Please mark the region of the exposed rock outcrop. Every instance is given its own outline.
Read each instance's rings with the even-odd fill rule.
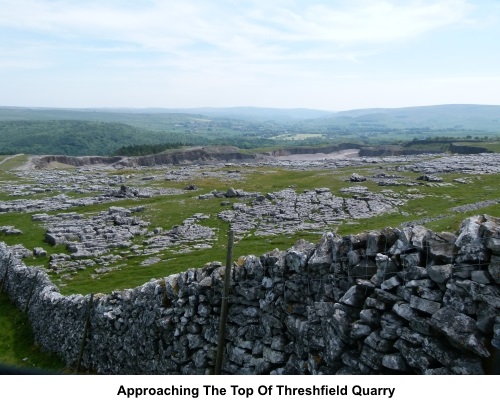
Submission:
[[[219,147],[199,147],[187,148],[182,150],[168,151],[161,153],[151,155],[136,157],[124,157],[116,156],[112,157],[100,156],[86,156],[82,157],[58,155],[43,156],[35,158],[33,163],[36,169],[42,169],[48,166],[51,162],[56,162],[78,167],[92,165],[107,165],[131,167],[138,166],[174,165],[183,164],[232,161],[240,161],[255,160],[262,156],[256,154],[242,153],[238,148],[229,146]]]

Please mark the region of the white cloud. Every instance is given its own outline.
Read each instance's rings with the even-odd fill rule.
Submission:
[[[464,0],[450,0],[448,1],[351,1],[348,8],[334,9],[324,5],[311,6],[306,12],[301,29],[304,37],[308,36],[312,39],[344,44],[369,44],[399,41],[425,34],[438,28],[463,21],[471,9]]]
[[[105,0],[72,1],[54,0],[0,0],[0,27],[22,31],[33,34],[33,43],[55,55],[57,46],[61,53],[82,51],[89,54],[96,53],[96,63],[106,67],[114,66],[123,69],[165,69],[181,71],[197,71],[202,75],[227,70],[244,75],[301,75],[305,65],[314,72],[330,69],[327,64],[340,62],[357,63],[365,57],[377,52],[373,45],[402,41],[463,20],[471,8],[463,0],[382,1],[357,0],[329,2],[299,1],[223,1],[211,2],[196,0],[138,2]],[[64,65],[65,56],[61,55],[54,64]],[[351,72],[340,71],[336,74],[346,74]]]
[[[225,1],[211,2],[191,0],[145,2],[143,7],[129,7],[130,2],[106,1],[66,1],[2,0],[0,4],[0,26],[45,33],[66,39],[123,41],[132,43],[145,49],[168,52],[198,43],[206,43],[223,52],[238,54],[252,52],[265,54],[292,49],[296,43],[313,42],[334,45],[358,45],[398,41],[424,34],[438,28],[463,21],[472,8],[463,0],[391,1],[377,1],[357,0],[322,3],[312,2],[267,2],[257,1],[241,2]]]
[[[148,1],[118,0],[0,0],[0,68],[14,80],[22,75],[14,69],[30,69],[30,85],[45,78],[32,76],[32,70],[54,67],[58,73],[50,73],[53,86],[57,84],[55,77],[63,77],[72,87],[71,97],[85,96],[85,100],[105,92],[110,104],[114,95],[117,104],[128,98],[133,105],[140,97],[143,105],[174,106],[182,101],[183,105],[217,105],[274,103],[283,106],[296,106],[308,100],[310,106],[327,107],[330,99],[334,109],[339,109],[338,102],[348,100],[352,103],[364,93],[365,102],[385,92],[374,81],[378,68],[389,76],[391,72],[380,56],[396,58],[394,49],[403,48],[446,29],[476,24],[472,17],[479,6],[467,0],[286,0],[152,0]],[[392,78],[394,84],[384,82],[391,97],[398,98],[396,94],[403,81]],[[25,81],[20,79],[16,85],[20,90]],[[74,57],[79,57],[85,63],[81,67]]]

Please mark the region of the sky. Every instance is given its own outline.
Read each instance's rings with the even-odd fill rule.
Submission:
[[[500,104],[500,0],[494,0],[134,0],[0,0],[0,106],[15,106],[78,108],[116,107],[143,108],[235,107],[242,106],[285,108],[308,108],[338,111],[361,108],[384,107],[388,108],[440,104]]]

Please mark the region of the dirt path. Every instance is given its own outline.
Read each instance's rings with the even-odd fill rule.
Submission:
[[[9,156],[1,161],[0,162],[0,166],[4,163],[16,157],[25,156],[27,161],[23,163],[14,169],[17,170],[21,170],[25,171],[28,170],[32,170],[34,169],[33,160],[35,156],[23,154],[21,153],[22,154],[18,154],[10,156]]]
[[[0,160],[0,165],[1,165],[7,161],[12,159],[16,157],[22,156],[25,154],[18,154],[10,156],[9,156],[5,158],[1,161]]]

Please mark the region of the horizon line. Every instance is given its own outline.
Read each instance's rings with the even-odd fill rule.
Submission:
[[[160,107],[156,106],[142,107],[118,106],[107,106],[75,107],[41,106],[17,105],[0,105],[0,108],[11,109],[26,109],[49,110],[221,110],[240,109],[273,110],[283,110],[287,111],[296,110],[320,111],[330,113],[338,113],[351,111],[370,110],[390,110],[414,108],[442,107],[449,106],[470,106],[493,107],[500,107],[500,104],[463,103],[446,103],[442,104],[414,105],[395,107],[369,107],[345,109],[336,109],[338,110],[306,107],[267,107],[251,105],[240,105],[220,107],[212,107],[208,106],[196,107]]]

